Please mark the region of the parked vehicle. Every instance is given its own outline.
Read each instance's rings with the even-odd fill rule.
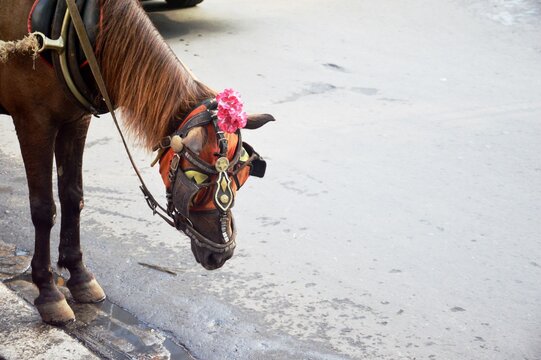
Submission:
[[[166,0],[167,2],[168,3],[175,6],[184,7],[192,7],[202,2],[204,0]]]
[[[175,7],[180,8],[192,7],[195,6],[203,1],[204,0],[165,0],[167,3]],[[142,0],[140,1],[144,1],[146,0]]]

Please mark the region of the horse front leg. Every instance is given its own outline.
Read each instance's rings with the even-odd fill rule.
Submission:
[[[79,120],[62,126],[56,140],[55,154],[57,167],[59,198],[61,205],[61,223],[58,266],[69,269],[70,275],[67,285],[74,299],[79,302],[86,303],[98,302],[105,299],[105,294],[101,287],[84,264],[80,243],[80,213],[84,206],[82,172],[82,161],[85,141],[90,120],[90,116],[86,116]]]
[[[75,319],[74,313],[67,303],[63,294],[59,291],[54,282],[50,258],[50,232],[55,222],[56,208],[53,198],[52,187],[52,172],[53,150],[57,130],[49,119],[35,116],[14,117],[14,122],[20,145],[26,171],[29,193],[31,217],[35,230],[35,248],[32,260],[32,280],[39,290],[39,296],[33,301],[44,322],[55,324],[63,324]]]

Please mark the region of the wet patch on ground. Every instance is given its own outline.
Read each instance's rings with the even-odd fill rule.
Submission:
[[[337,64],[333,63],[326,63],[322,65],[327,68],[335,71],[342,72],[346,73],[350,71],[348,71],[343,67]]]
[[[330,297],[323,300],[312,300],[317,298],[317,293],[321,297],[321,289],[313,282],[303,282],[291,281],[287,286],[290,291],[279,293],[281,288],[278,284],[271,281],[262,281],[263,275],[258,273],[251,276],[222,272],[224,287],[219,291],[220,296],[235,304],[242,305],[234,299],[238,297],[243,299],[244,306],[265,314],[265,321],[270,328],[286,332],[306,341],[318,339],[329,344],[335,349],[347,349],[340,358],[357,357],[379,358],[380,354],[378,348],[388,341],[384,333],[372,333],[358,330],[365,328],[367,323],[376,323],[383,327],[393,322],[399,315],[394,310],[394,315],[390,315],[390,311],[383,311],[368,305],[369,301],[365,303],[356,302],[349,298],[336,298]],[[296,296],[295,288],[303,288],[300,296]],[[338,319],[339,321],[329,324],[328,319]],[[370,293],[365,293],[365,297],[371,297]],[[396,305],[388,305],[394,309]]]
[[[539,22],[539,16],[541,13],[541,3],[536,0],[496,0],[472,1],[456,0],[464,5],[468,10],[477,16],[490,19],[491,20],[506,26],[516,26],[522,24],[534,25],[538,26]]]
[[[327,83],[309,83],[305,88],[298,92],[293,93],[284,99],[279,101],[275,102],[275,104],[280,104],[289,102],[293,102],[303,97],[313,95],[317,95],[327,93],[336,90],[337,88],[335,85]]]
[[[31,258],[28,251],[19,248],[14,245],[5,243],[0,239],[0,281],[7,280],[13,277],[23,273],[29,269],[30,265]]]
[[[116,211],[109,210],[102,207],[99,207],[95,206],[91,208],[89,206],[89,211],[88,211],[91,215],[92,211],[94,211],[102,215],[118,217],[119,218],[128,219],[136,221],[142,223],[146,223],[151,226],[152,222],[147,220],[146,218],[140,217],[136,217],[132,216]]]
[[[113,139],[110,137],[103,137],[105,138],[95,139],[97,140],[87,142],[85,146],[87,147],[85,148],[90,148],[97,145],[108,145]]]
[[[12,190],[13,189],[9,186],[4,186],[0,185],[0,193],[10,193]]]
[[[295,101],[301,98],[312,95],[319,95],[329,93],[338,90],[348,90],[354,93],[369,96],[374,96],[380,94],[380,90],[376,88],[354,86],[346,88],[337,86],[329,83],[316,82],[307,84],[304,88],[299,91],[293,93],[281,100],[274,102],[274,104],[281,104]],[[407,103],[408,100],[383,97],[377,100],[388,102]],[[332,68],[338,71],[347,72],[337,65],[334,64],[324,64],[324,66]],[[332,67],[332,65],[336,66],[336,68]]]
[[[189,360],[194,359],[184,346],[180,344],[170,336],[138,320],[135,316],[119,306],[107,300],[94,304],[81,304],[73,301],[68,289],[65,287],[66,279],[55,273],[55,281],[60,290],[64,293],[76,315],[77,320],[61,328],[66,332],[81,341],[85,346],[104,359],[170,359]],[[29,269],[31,258],[28,251],[0,241],[0,279],[12,290],[31,304],[38,294],[37,288],[33,285]]]
[[[378,99],[379,101],[395,103],[407,103],[407,100],[403,99],[395,98],[381,97],[383,98]]]
[[[349,89],[354,92],[369,96],[371,96],[375,95],[379,93],[379,90],[375,88],[359,87],[353,87]]]
[[[76,321],[61,328],[80,341],[93,352],[106,359],[194,359],[184,347],[169,336],[140,321],[132,314],[115,304],[107,300],[94,304],[83,304],[77,303],[72,300],[68,290],[63,286],[67,280],[55,273],[55,282],[67,299],[76,316]],[[8,287],[31,304],[34,298],[38,296],[37,288],[31,283],[31,273],[24,273],[5,282]]]

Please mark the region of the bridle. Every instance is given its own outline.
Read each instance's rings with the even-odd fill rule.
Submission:
[[[215,99],[208,99],[203,102],[184,119],[176,131],[161,140],[153,149],[162,152],[160,165],[168,166],[168,179],[170,184],[167,188],[167,214],[173,221],[173,226],[182,231],[199,246],[216,253],[223,253],[235,249],[236,230],[233,218],[231,217],[232,236],[228,234],[229,213],[234,204],[235,192],[232,187],[233,181],[237,190],[241,188],[243,182],[239,175],[245,180],[248,175],[263,177],[266,169],[266,163],[252,147],[242,141],[241,133],[239,128],[235,133],[238,138],[234,154],[230,160],[227,155],[229,148],[228,140],[222,130],[217,126],[217,103]],[[194,197],[203,189],[211,192],[216,214],[219,218],[222,243],[212,241],[196,230],[189,216]],[[218,150],[215,154],[216,160],[213,164],[206,161],[182,142],[191,130],[198,127],[208,127],[215,132]],[[194,170],[212,180],[201,184],[188,177],[181,167],[183,158],[190,164],[190,169]],[[147,196],[147,202],[156,211],[149,201]]]

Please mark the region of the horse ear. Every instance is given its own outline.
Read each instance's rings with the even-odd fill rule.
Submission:
[[[247,116],[247,123],[245,128],[248,129],[257,129],[261,127],[267,123],[271,121],[275,121],[275,119],[272,115],[268,114],[253,114]]]

